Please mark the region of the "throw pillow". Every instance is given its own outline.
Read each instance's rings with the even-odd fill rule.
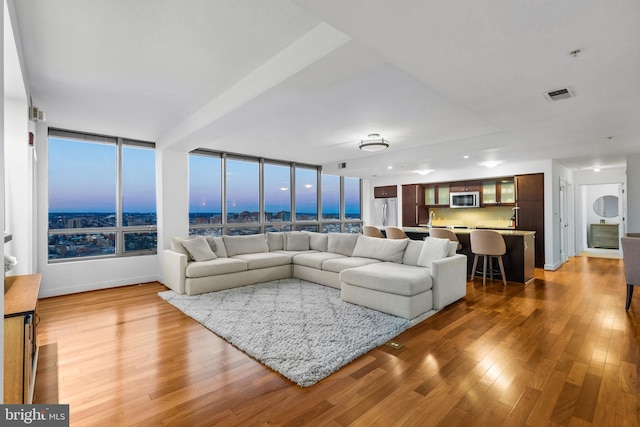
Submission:
[[[171,250],[181,253],[187,256],[188,260],[194,260],[181,242],[185,240],[191,240],[199,237],[195,235],[191,235],[187,237],[172,237],[170,240],[170,246]],[[215,253],[217,249],[217,246],[214,237],[208,236],[203,236],[206,241],[209,245],[212,251]]]
[[[213,251],[211,249],[207,240],[203,237],[197,237],[197,238],[185,240],[182,243],[194,261],[206,261],[213,260],[217,258]]]
[[[184,240],[188,240],[196,238],[196,236],[189,236],[187,237],[172,237],[170,240],[170,249],[181,254],[186,255],[188,260],[193,260],[190,255],[189,253],[182,243]]]
[[[309,233],[293,233],[289,232],[285,234],[286,244],[286,250],[291,251],[304,251],[309,250]]]
[[[203,236],[210,247],[210,249],[215,253],[217,249],[216,241],[215,243],[214,237],[210,236]]]
[[[426,267],[430,268],[433,261],[447,257],[449,249],[449,239],[443,239],[430,237],[426,237],[424,241],[422,250],[418,259],[418,266]]]
[[[328,252],[335,253],[347,256],[352,256],[354,247],[355,247],[359,234],[339,233],[328,233]]]
[[[454,256],[457,252],[457,250],[458,242],[452,241],[450,241],[449,244],[449,248],[447,256],[449,257]]]

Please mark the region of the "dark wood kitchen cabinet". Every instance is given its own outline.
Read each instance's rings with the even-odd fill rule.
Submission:
[[[419,212],[424,210],[424,189],[418,184],[402,185],[402,226],[405,227],[418,226],[420,217]]]
[[[535,266],[540,268],[544,267],[545,254],[544,243],[544,173],[537,174],[519,175],[514,177],[515,182],[516,202],[517,213],[516,230],[536,231],[535,238]]]
[[[450,183],[449,188],[449,192],[461,192],[480,191],[481,187],[481,182],[477,181],[471,181],[467,182],[458,182]]]
[[[396,198],[397,196],[397,187],[396,185],[393,185],[389,186],[382,186],[374,187],[374,198]]]

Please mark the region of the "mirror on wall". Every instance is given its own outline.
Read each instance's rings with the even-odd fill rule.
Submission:
[[[606,218],[610,218],[618,216],[618,196],[607,195],[600,197],[594,201],[593,208],[596,214],[602,217]]]

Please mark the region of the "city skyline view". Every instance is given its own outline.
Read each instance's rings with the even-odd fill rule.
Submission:
[[[130,254],[151,254],[157,252],[157,224],[155,151],[152,145],[115,138],[97,137],[95,141],[81,134],[77,139],[49,137],[49,160],[49,232],[48,243],[50,260],[84,257],[115,256]],[[360,179],[320,174],[317,167],[292,165],[287,163],[263,162],[249,158],[224,158],[224,177],[222,173],[223,157],[193,155],[189,156],[189,176],[188,184],[190,233],[242,235],[271,231],[301,230],[328,232],[359,232],[361,223]]]

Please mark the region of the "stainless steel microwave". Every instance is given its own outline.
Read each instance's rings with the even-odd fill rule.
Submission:
[[[480,206],[480,196],[479,191],[471,191],[469,192],[454,192],[450,193],[450,208],[471,208]]]

